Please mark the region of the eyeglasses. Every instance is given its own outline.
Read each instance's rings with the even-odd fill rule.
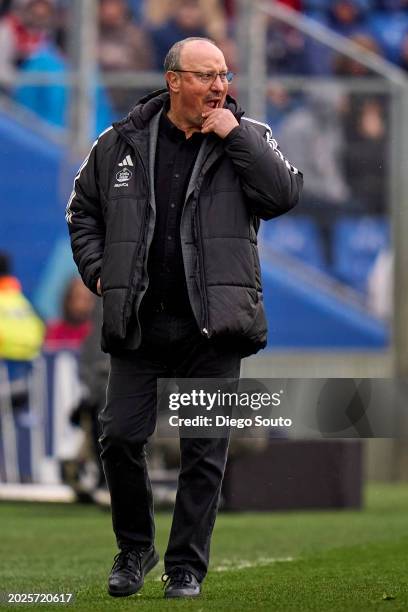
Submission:
[[[202,72],[189,70],[175,69],[174,68],[173,72],[187,73],[195,74],[202,83],[207,84],[211,84],[215,81],[217,77],[220,77],[221,82],[225,83],[226,82],[230,83],[233,80],[234,74],[232,71],[227,71],[216,73],[218,72]]]

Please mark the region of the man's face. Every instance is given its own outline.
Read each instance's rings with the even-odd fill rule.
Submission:
[[[222,82],[219,76],[207,83],[203,82],[199,75],[188,72],[177,72],[169,73],[172,77],[171,82],[173,86],[173,95],[172,106],[175,101],[178,114],[185,122],[194,127],[201,128],[203,121],[202,113],[215,108],[223,108],[228,90],[228,82]],[[205,41],[192,41],[184,46],[181,52],[179,69],[203,73],[218,73],[227,71],[225,59],[221,51],[213,45]]]

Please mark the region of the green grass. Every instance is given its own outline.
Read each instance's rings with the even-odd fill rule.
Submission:
[[[397,611],[408,610],[408,485],[373,485],[367,488],[365,509],[361,511],[220,514],[214,532],[210,572],[204,584],[202,596],[197,600],[163,600],[163,592],[158,579],[162,571],[161,563],[147,578],[144,587],[138,595],[122,599],[112,599],[106,593],[106,581],[115,551],[109,513],[93,507],[37,504],[0,503],[0,592],[74,592],[77,598],[71,608],[76,611],[133,610],[137,611],[192,610],[198,612],[278,611]],[[160,512],[157,516],[157,546],[162,556],[166,546],[171,516]],[[61,608],[54,605],[9,606],[48,610]],[[394,599],[383,600],[384,593]]]

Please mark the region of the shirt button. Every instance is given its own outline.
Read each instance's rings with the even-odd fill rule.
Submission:
[[[175,203],[171,203],[170,206],[172,208],[176,207],[175,206]]]
[[[167,238],[170,242],[172,240],[172,236],[169,235]]]
[[[177,173],[173,176],[176,178],[179,178],[180,175]]]

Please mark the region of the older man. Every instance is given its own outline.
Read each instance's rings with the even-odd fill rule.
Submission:
[[[232,78],[220,49],[210,40],[190,37],[173,45],[164,62],[167,89],[155,92],[140,101],[125,119],[114,125],[99,137],[76,177],[67,212],[74,257],[86,286],[103,296],[104,314],[102,348],[112,356],[106,406],[101,414],[101,455],[111,496],[113,525],[119,549],[109,579],[108,593],[117,597],[135,593],[142,587],[145,574],[159,561],[154,546],[154,522],[152,496],[145,458],[145,444],[156,425],[156,382],[158,377],[213,378],[238,378],[241,358],[266,346],[266,329],[256,240],[260,219],[271,219],[291,209],[299,199],[303,176],[282,156],[268,126],[243,117],[243,112],[227,91]],[[210,540],[216,516],[228,447],[228,439],[180,438],[181,465],[170,537],[165,557],[165,598],[198,596],[208,567]]]

